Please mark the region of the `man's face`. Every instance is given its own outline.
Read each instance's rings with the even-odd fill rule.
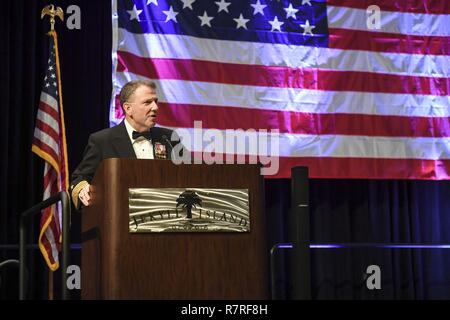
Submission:
[[[156,124],[156,118],[158,110],[157,101],[157,97],[155,89],[149,87],[142,85],[136,89],[129,99],[129,101],[124,104],[127,119],[134,128],[135,129],[140,132],[147,131]]]

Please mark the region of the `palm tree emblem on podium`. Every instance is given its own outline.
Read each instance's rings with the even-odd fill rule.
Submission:
[[[177,200],[177,208],[181,205],[184,210],[186,207],[187,213],[187,217],[188,219],[192,219],[192,208],[196,208],[197,205],[202,206],[202,201],[198,195],[193,191],[189,190],[185,190],[182,194],[181,193]]]

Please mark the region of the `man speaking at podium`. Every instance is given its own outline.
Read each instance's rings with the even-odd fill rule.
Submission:
[[[84,152],[82,161],[72,174],[72,181],[70,185],[70,190],[75,208],[80,209],[82,205],[89,206],[91,202],[90,183],[94,176],[98,165],[103,159],[112,158],[164,159],[170,159],[172,147],[180,141],[170,142],[173,131],[167,128],[155,127],[158,110],[156,88],[155,82],[141,80],[126,83],[120,93],[120,102],[126,118],[117,126],[99,131],[90,135],[87,146]]]

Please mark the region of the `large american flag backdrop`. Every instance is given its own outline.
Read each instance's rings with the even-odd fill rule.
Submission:
[[[437,0],[272,0],[134,0],[113,0],[113,96],[110,114],[111,125],[117,124],[123,117],[117,98],[120,89],[128,80],[149,79],[156,81],[160,98],[159,125],[175,128],[192,128],[194,120],[201,120],[203,128],[230,129],[278,129],[280,133],[280,169],[277,177],[290,177],[290,167],[298,165],[308,166],[312,178],[435,179],[450,179],[450,100],[449,96],[450,44],[450,2]],[[373,22],[374,12],[366,12],[370,5],[379,6],[380,29]]]

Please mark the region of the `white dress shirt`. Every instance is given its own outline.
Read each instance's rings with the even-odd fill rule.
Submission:
[[[126,119],[124,120],[126,129],[129,137],[131,141],[137,158],[140,159],[154,159],[153,149],[153,145],[151,141],[143,137],[142,136],[136,139],[133,139],[132,134],[133,131],[136,131],[129,123]]]

